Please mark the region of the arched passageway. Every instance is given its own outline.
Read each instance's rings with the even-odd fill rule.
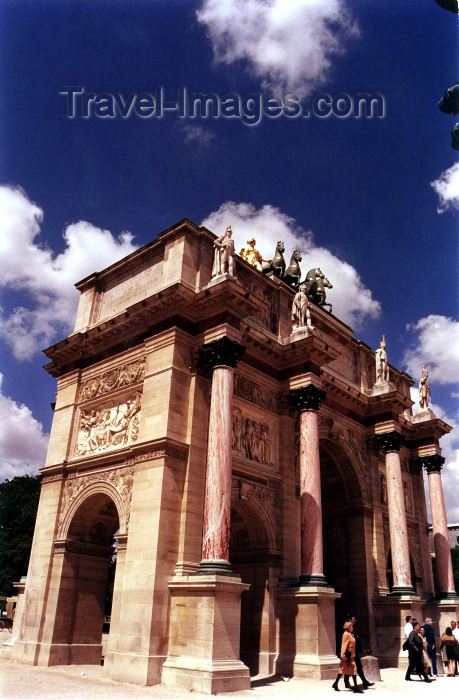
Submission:
[[[262,673],[270,674],[270,640],[273,633],[270,624],[272,613],[272,602],[269,589],[269,546],[267,533],[262,520],[253,505],[243,499],[232,502],[231,519],[230,559],[233,571],[241,576],[242,582],[250,584],[250,588],[242,593],[241,604],[240,649],[240,658],[248,667],[252,676]]]
[[[56,614],[52,643],[63,646],[63,655],[61,663],[95,663],[100,664],[102,655],[102,634],[106,604],[107,586],[111,564],[114,554],[114,536],[119,527],[119,516],[114,502],[107,493],[93,493],[81,502],[71,519],[63,546],[60,553],[56,553],[54,557],[63,557],[59,567],[61,572],[57,599]]]
[[[321,481],[323,516],[324,572],[327,581],[341,596],[335,603],[336,636],[337,650],[341,642],[344,623],[350,614],[354,614],[358,619],[359,633],[365,646],[369,644],[369,615],[367,585],[368,572],[367,568],[365,530],[365,511],[361,486],[358,480],[357,471],[349,457],[338,447],[330,441],[322,439],[320,444],[321,464]]]

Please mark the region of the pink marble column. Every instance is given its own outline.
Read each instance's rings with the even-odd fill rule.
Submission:
[[[447,524],[447,519],[441,475],[441,469],[445,459],[440,455],[436,454],[421,459],[428,475],[428,480],[432,520],[433,538],[436,558],[440,598],[456,598],[456,597]]]
[[[318,414],[321,402],[325,397],[324,391],[312,385],[291,392],[292,403],[299,410],[300,434],[299,462],[300,472],[300,508],[301,530],[301,572],[298,584],[311,586],[326,585],[323,569],[323,545],[320,458],[319,449]]]
[[[408,534],[406,518],[405,503],[399,450],[404,440],[403,436],[395,431],[377,436],[378,445],[385,451],[389,523],[393,577],[393,587],[391,593],[395,595],[412,595],[414,591],[411,579]]]
[[[225,336],[205,346],[200,353],[201,365],[213,368],[209,423],[207,462],[203,528],[202,560],[197,574],[214,574],[233,575],[229,560],[232,452],[232,415],[234,380],[234,370],[244,351],[243,347]]]

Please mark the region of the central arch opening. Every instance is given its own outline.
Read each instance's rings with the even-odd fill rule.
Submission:
[[[241,594],[240,657],[242,662],[249,668],[251,676],[269,672],[269,591],[268,586],[269,574],[268,539],[265,527],[255,508],[246,501],[240,500],[232,503],[231,518],[230,560],[233,571],[241,577],[242,582],[250,584],[250,588]]]

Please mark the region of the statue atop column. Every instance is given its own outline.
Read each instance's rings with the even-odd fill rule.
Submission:
[[[303,329],[314,330],[314,326],[312,324],[308,298],[307,295],[307,285],[303,283],[299,286],[299,290],[294,296],[292,308],[292,327],[293,331],[299,331]]]
[[[428,380],[429,372],[425,364],[424,366],[423,364],[421,377],[419,383],[419,399],[420,411],[424,411],[428,410],[431,394],[430,386]]]
[[[389,381],[389,375],[388,358],[386,350],[386,337],[387,336],[383,335],[379,345],[379,349],[375,352],[376,374],[376,383],[381,384]]]
[[[386,336],[383,335],[378,348],[375,352],[375,359],[376,379],[372,393],[374,395],[394,391],[396,388],[394,383],[389,381],[389,369],[388,356],[386,350]]]
[[[234,259],[235,245],[232,236],[232,230],[231,226],[228,226],[224,235],[221,236],[214,241],[214,256],[212,272],[212,278],[228,273],[229,275],[234,276]]]
[[[253,237],[246,241],[248,248],[242,248],[239,254],[243,259],[258,270],[261,271],[262,269],[262,263],[265,262],[269,263],[272,260],[263,259],[261,253],[255,249],[256,241]]]

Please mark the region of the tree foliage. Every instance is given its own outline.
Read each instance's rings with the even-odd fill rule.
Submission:
[[[26,575],[27,571],[38,505],[41,485],[41,475],[36,476],[17,476],[0,484],[0,596],[6,596],[15,595],[13,581],[19,581],[22,576]]]

